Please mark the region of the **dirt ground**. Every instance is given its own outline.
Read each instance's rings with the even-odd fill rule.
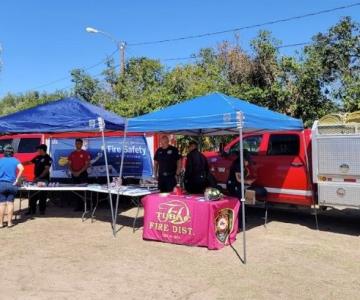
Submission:
[[[248,209],[248,264],[242,264],[236,253],[242,254],[242,234],[233,248],[227,247],[219,251],[210,251],[204,248],[189,247],[142,240],[141,218],[138,229],[134,234],[131,226],[136,209],[125,205],[118,223],[123,226],[116,238],[112,237],[108,219],[109,213],[106,208],[99,209],[95,223],[89,221],[81,222],[80,215],[68,207],[58,207],[51,203],[46,216],[29,219],[23,218],[15,227],[0,229],[1,248],[0,257],[0,300],[13,299],[359,299],[360,275],[360,213],[355,211],[327,212],[319,216],[320,231],[314,229],[314,217],[307,211],[292,209],[271,209],[267,229],[263,225],[263,211],[259,209]]]

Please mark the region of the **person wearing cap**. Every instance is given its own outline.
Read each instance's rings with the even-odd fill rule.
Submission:
[[[12,218],[14,210],[14,200],[18,190],[19,179],[23,173],[24,169],[23,165],[17,159],[13,157],[14,153],[14,148],[10,145],[6,145],[3,149],[4,153],[4,157],[0,159],[0,228],[4,228],[4,220],[5,210],[7,207],[7,227],[13,227]]]
[[[238,151],[234,154],[236,154],[236,158],[233,162],[230,168],[229,177],[227,183],[227,189],[230,194],[237,197],[241,200],[241,179],[240,156],[240,152]],[[250,187],[248,186],[252,185],[255,180],[255,178],[251,175],[251,171],[249,167],[250,161],[250,157],[249,152],[245,149],[243,152],[243,160],[244,178],[244,182],[245,188]]]
[[[195,194],[199,194],[204,193],[207,186],[207,180],[209,172],[208,162],[206,158],[203,154],[199,152],[198,147],[198,143],[195,141],[189,141],[189,153],[187,154],[184,180],[185,188],[188,193]]]
[[[169,139],[167,136],[163,136],[160,141],[160,146],[157,150],[154,157],[154,174],[158,181],[158,187],[161,192],[172,192],[177,183],[176,176],[179,176],[181,171],[181,156],[177,148],[169,144]]]
[[[265,188],[256,184],[256,177],[253,171],[250,153],[244,148],[243,156],[244,160],[244,184],[246,190],[251,190],[255,192],[256,198],[262,198],[266,197],[267,193]],[[240,158],[239,156],[240,152],[236,152],[237,158],[233,163],[230,169],[229,180],[228,178],[227,187],[228,191],[233,195],[241,199],[241,179],[240,162]]]
[[[36,147],[38,155],[34,157],[31,161],[25,162],[24,165],[34,164],[34,182],[49,182],[50,178],[50,168],[52,163],[52,159],[47,153],[47,146],[44,143]],[[39,191],[30,195],[29,204],[29,210],[27,215],[32,215],[36,213],[37,203],[39,200],[39,210],[41,215],[45,214],[46,207],[47,193],[46,191]]]
[[[73,184],[79,184],[88,183],[88,173],[87,171],[90,166],[91,157],[89,153],[82,149],[83,145],[83,140],[79,138],[75,140],[75,149],[68,157],[68,166],[71,173],[72,181]],[[83,208],[83,202],[80,197],[76,197],[76,204],[75,211],[81,211]]]

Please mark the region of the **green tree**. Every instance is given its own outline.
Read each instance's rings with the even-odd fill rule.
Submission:
[[[327,32],[318,34],[314,36],[312,44],[306,47],[304,52],[308,64],[311,65],[311,72],[318,75],[320,84],[323,91],[326,96],[338,104],[346,111],[352,111],[360,108],[360,90],[359,86],[360,72],[360,24],[355,22],[349,17],[345,17],[338,23],[330,28]]]
[[[51,101],[60,99],[69,96],[68,92],[64,91],[57,91],[52,93],[48,93],[30,92],[22,94],[8,94],[4,96],[0,102],[0,114],[3,115],[9,114],[17,111],[33,107],[37,105],[45,103]]]
[[[360,109],[360,47],[359,24],[347,17],[342,19],[327,31],[314,36],[312,43],[292,56],[282,56],[278,50],[281,42],[273,37],[269,31],[260,31],[251,43],[250,51],[245,51],[236,43],[225,41],[214,48],[204,48],[194,55],[195,59],[168,69],[157,60],[150,59],[145,57],[131,58],[127,61],[124,74],[118,75],[113,59],[107,59],[103,73],[103,80],[97,79],[80,69],[76,69],[71,72],[74,87],[71,94],[114,111],[123,116],[130,117],[141,115],[209,92],[219,91],[297,118],[302,118],[308,127],[315,120],[330,112],[342,109],[348,111]],[[4,114],[39,104],[63,96],[63,92],[47,94],[34,92],[18,95],[8,94],[0,101],[0,113]]]
[[[99,92],[100,86],[99,88],[100,82],[96,79],[87,74],[84,70],[80,69],[75,69],[71,71],[72,81],[74,83],[74,87],[73,94],[77,97],[79,97],[89,102],[95,102],[94,99],[94,95]]]
[[[117,83],[115,90],[117,101],[108,106],[122,116],[137,116],[153,110],[161,106],[159,104],[165,95],[164,91],[163,83],[165,72],[164,68],[159,61],[142,57],[140,58],[131,58],[127,63],[125,67],[125,72],[121,74]]]

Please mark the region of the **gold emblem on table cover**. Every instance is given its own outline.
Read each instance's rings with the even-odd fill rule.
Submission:
[[[157,214],[157,218],[159,222],[170,222],[171,224],[178,225],[183,224],[189,222],[191,218],[189,209],[185,202],[177,200],[174,200],[159,204],[159,208]]]
[[[215,231],[216,237],[218,241],[224,244],[226,243],[229,237],[229,236],[233,229],[234,212],[233,210],[228,208],[224,208],[224,209],[219,210],[216,216],[215,221]]]

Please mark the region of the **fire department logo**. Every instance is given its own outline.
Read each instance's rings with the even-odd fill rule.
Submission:
[[[190,211],[188,207],[184,202],[176,200],[166,202],[160,204],[159,207],[157,214],[157,218],[159,222],[168,222],[175,225],[185,224],[191,220]]]
[[[336,192],[339,197],[344,197],[346,193],[345,189],[341,188],[338,188]]]
[[[216,237],[218,241],[224,244],[226,243],[229,237],[229,236],[233,229],[234,211],[231,209],[226,208],[219,210],[215,219],[215,229]]]

